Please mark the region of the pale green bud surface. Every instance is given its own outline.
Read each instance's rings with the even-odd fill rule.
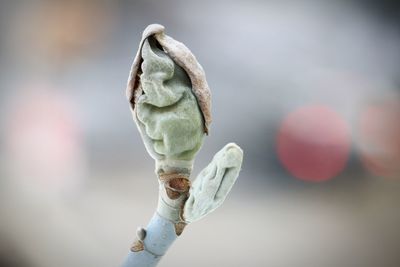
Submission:
[[[140,76],[140,81],[143,93],[139,98],[136,112],[137,120],[146,148],[150,154],[156,161],[158,172],[167,172],[176,170],[181,168],[190,173],[194,156],[200,148],[202,144],[204,136],[204,126],[203,118],[195,97],[192,91],[190,79],[182,68],[175,63],[157,44],[155,39],[150,37],[143,43],[142,54],[143,62],[141,66],[142,72]]]

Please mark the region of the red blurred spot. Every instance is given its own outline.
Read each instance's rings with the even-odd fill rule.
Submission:
[[[391,100],[368,106],[362,113],[361,115],[359,127],[359,147],[361,154],[361,159],[365,167],[372,173],[378,176],[392,177],[396,176],[400,176],[400,102],[395,100]]]
[[[303,107],[291,113],[285,118],[280,127],[277,138],[277,150],[280,161],[291,174],[300,179],[308,181],[325,181],[337,175],[345,166],[348,159],[350,147],[350,139],[347,125],[339,115],[328,107],[315,105]]]
[[[72,111],[75,107],[68,98],[45,86],[27,87],[23,95],[16,95],[15,99],[12,103],[8,112],[5,135],[7,153],[7,157],[10,173],[20,181],[27,183],[33,183],[37,186],[50,190],[73,190],[79,186],[82,172],[84,165],[84,156],[82,148],[82,142],[79,125]]]

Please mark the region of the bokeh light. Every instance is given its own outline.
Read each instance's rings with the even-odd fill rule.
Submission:
[[[280,127],[277,138],[277,151],[280,161],[291,174],[300,179],[308,181],[325,181],[337,175],[345,166],[349,156],[350,144],[350,139],[347,125],[341,117],[334,111],[328,107],[320,105],[312,105],[299,108],[291,113],[285,118]]]
[[[69,67],[70,63],[76,60],[82,60],[100,49],[102,43],[111,31],[113,27],[113,13],[115,8],[106,1],[48,1],[41,3],[28,5],[23,8],[23,12],[17,14],[14,19],[16,20],[16,32],[21,32],[23,36],[23,41],[20,36],[16,36],[17,40],[22,42],[15,45],[25,45],[29,43],[29,49],[22,51],[24,57],[35,60],[39,60],[43,63],[48,60],[59,66]],[[29,24],[25,23],[18,23],[21,21],[29,21]],[[31,53],[33,49],[36,53]]]
[[[79,124],[72,110],[77,110],[69,100],[46,85],[26,85],[25,95],[16,95],[11,108],[8,112],[9,116],[6,126],[6,145],[9,157],[9,171],[13,174],[14,178],[27,185],[34,185],[39,188],[56,193],[62,191],[75,190],[82,180],[82,171],[85,165],[85,161]]]
[[[368,105],[361,114],[359,126],[359,136],[358,140],[359,144],[359,150],[361,155],[361,159],[366,169],[370,171],[374,175],[386,177],[400,177],[400,102],[395,98]]]

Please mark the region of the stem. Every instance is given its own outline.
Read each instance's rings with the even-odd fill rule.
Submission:
[[[140,241],[140,237],[135,241],[132,248],[127,257],[121,267],[151,267],[156,266],[168,249],[172,244],[178,236],[175,232],[175,224],[172,222],[162,217],[156,212],[153,216],[148,225],[145,231],[145,237]],[[136,251],[138,249],[142,250]]]

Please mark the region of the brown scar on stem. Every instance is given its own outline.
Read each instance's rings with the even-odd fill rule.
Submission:
[[[167,196],[171,199],[173,200],[178,199],[181,195],[181,193],[173,190],[169,188],[166,187],[165,189],[166,189]]]
[[[177,199],[183,195],[184,196],[181,203],[179,218],[180,216],[180,221],[174,224],[175,232],[177,236],[181,235],[186,225],[185,221],[183,216],[184,206],[186,202],[189,197],[189,190],[191,185],[189,180],[187,174],[177,173],[170,173],[166,174],[164,173],[159,175],[160,181],[164,183],[164,186],[168,197],[173,200]]]
[[[134,241],[132,246],[131,247],[131,251],[134,252],[138,252],[144,250],[144,242],[143,242],[146,236],[146,231],[144,228],[140,227],[139,227],[136,232],[136,236],[135,241]]]
[[[168,197],[173,200],[178,199],[181,195],[185,195],[189,192],[190,186],[190,181],[187,177],[186,175],[177,173],[172,173],[168,174],[161,174],[159,179],[164,183],[164,185]]]
[[[180,236],[182,233],[187,224],[184,222],[179,222],[174,225],[175,227],[175,232],[177,236]]]
[[[171,173],[159,173],[159,179],[163,182],[167,182],[173,179],[179,178],[183,178],[189,180],[188,178],[188,174],[182,173],[173,172]]]
[[[175,224],[175,233],[178,235],[176,236],[180,236],[182,233],[187,224],[185,223],[184,214],[184,207],[186,202],[189,197],[189,189],[186,193],[185,191],[185,197],[181,204],[180,211],[179,215],[181,222]]]
[[[183,193],[189,191],[190,185],[190,180],[186,178],[172,178],[174,179],[170,179],[167,183],[169,187],[179,192]]]
[[[174,200],[179,198],[181,195],[185,194],[189,191],[190,187],[190,181],[186,178],[172,178],[165,183],[165,186],[166,192],[169,198]]]
[[[138,239],[136,239],[133,243],[133,245],[131,247],[131,251],[134,252],[139,252],[144,250],[144,242]]]

